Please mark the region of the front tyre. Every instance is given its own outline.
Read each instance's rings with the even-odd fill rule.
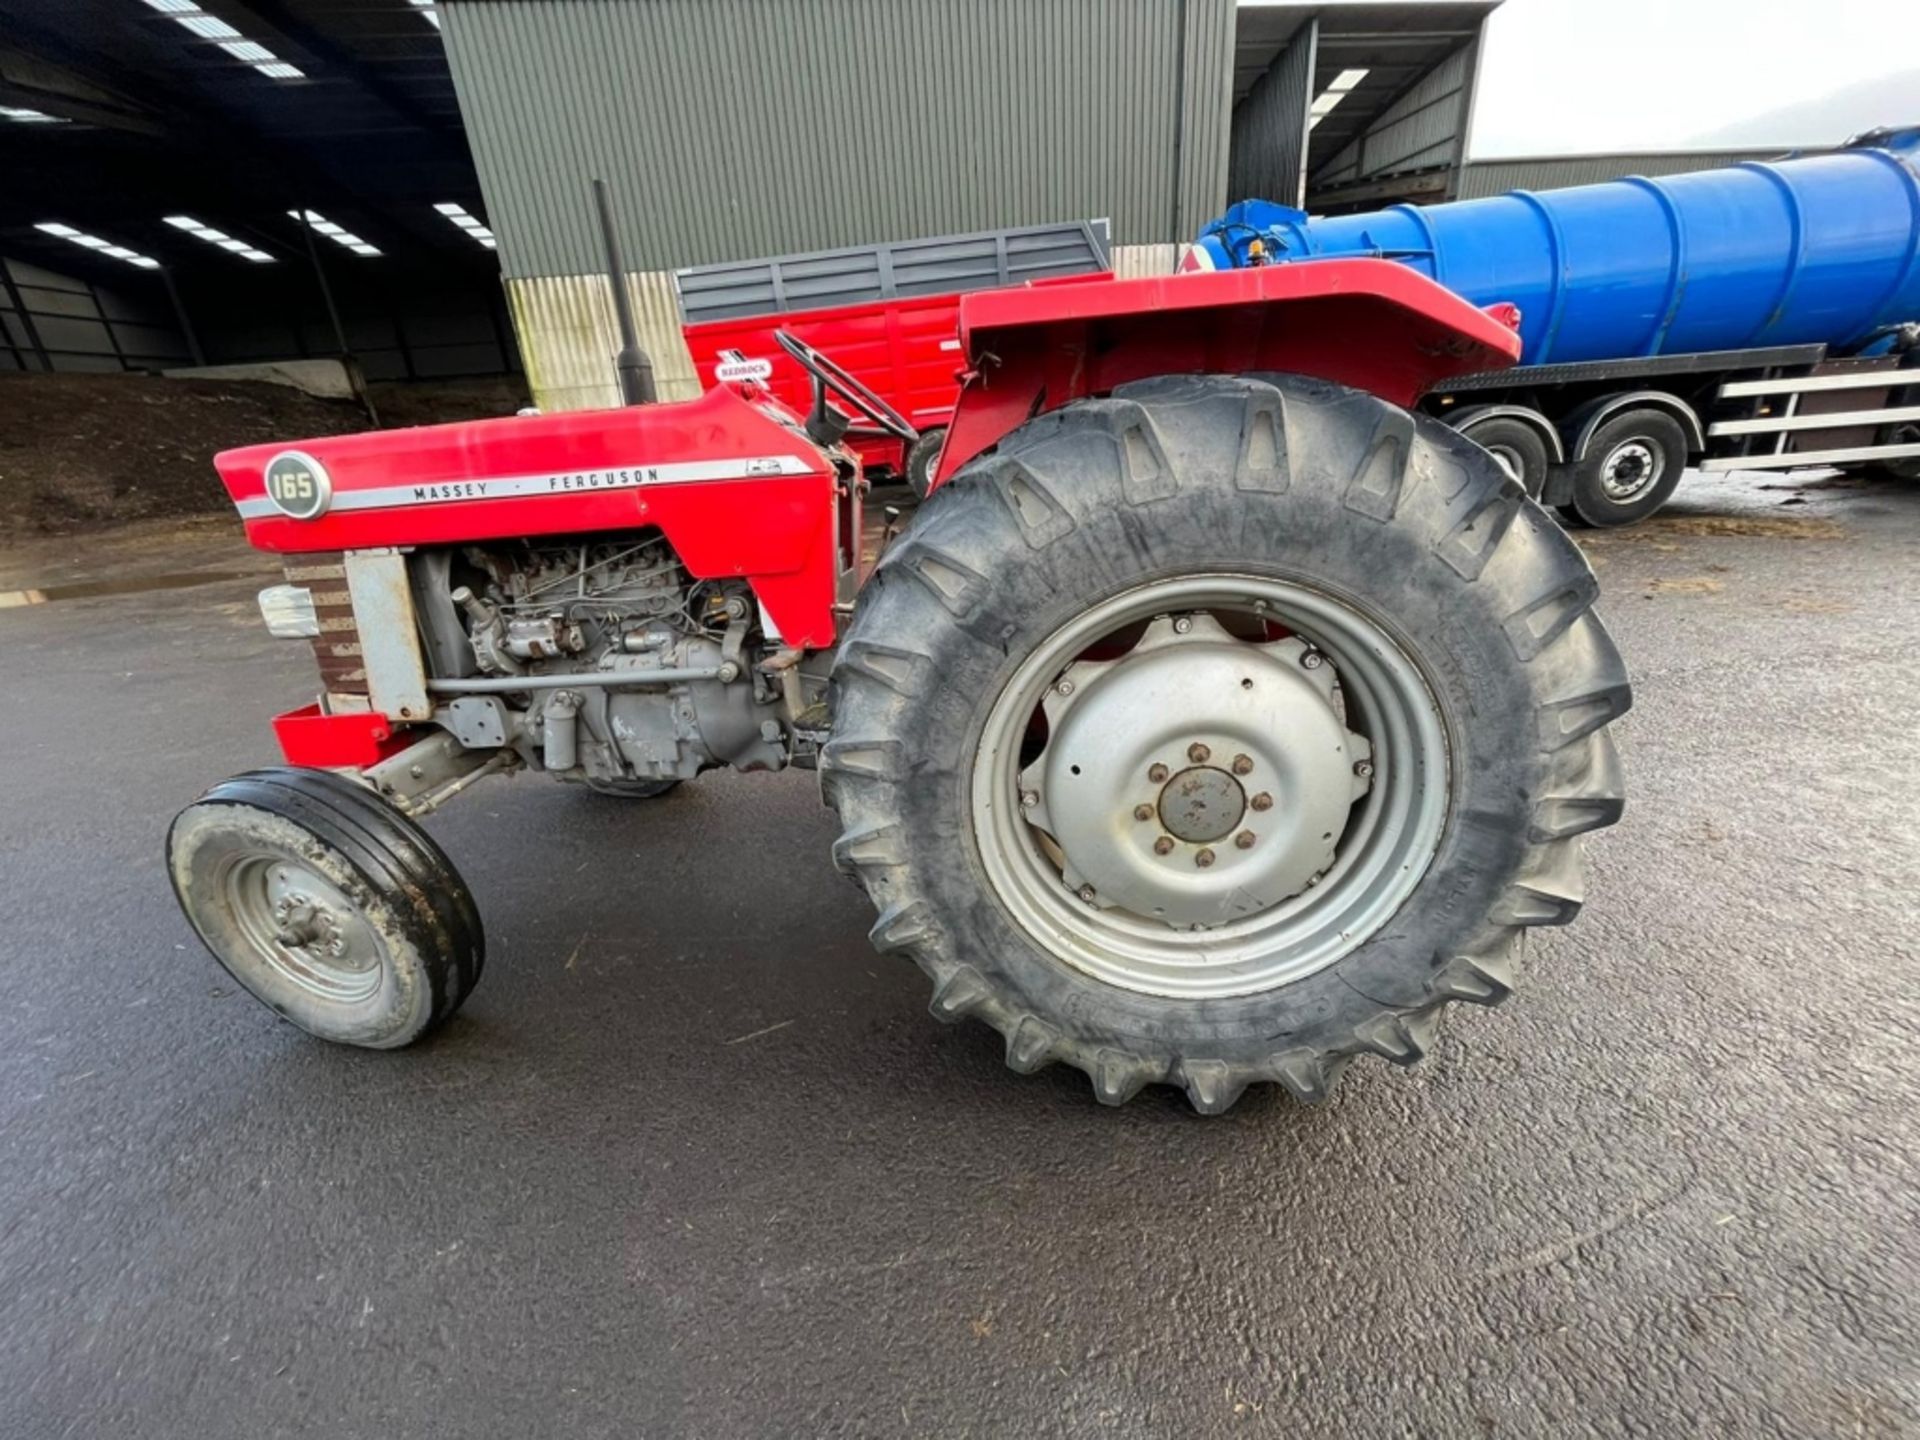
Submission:
[[[276,766],[224,780],[177,817],[168,835],[168,871],[183,911],[215,959],[252,995],[284,1018],[322,1039],[369,1048],[394,1048],[409,1044],[452,1015],[477,983],[484,961],[484,936],[472,896],[446,856],[422,829],[364,787],[331,772]]]
[[[1150,1082],[1176,1084],[1202,1112],[1226,1110],[1252,1081],[1277,1081],[1302,1098],[1321,1098],[1354,1054],[1419,1059],[1445,1002],[1504,999],[1514,947],[1525,926],[1568,922],[1581,905],[1580,835],[1619,818],[1622,782],[1607,726],[1630,702],[1618,655],[1590,608],[1597,586],[1577,548],[1472,441],[1363,394],[1300,378],[1176,377],[1143,382],[1032,421],[933,495],[864,591],[834,672],[834,737],[822,757],[823,784],[845,827],[834,858],[863,883],[879,911],[875,945],[911,956],[933,980],[935,1016],[993,1023],[1016,1071],[1064,1060],[1087,1072],[1101,1101],[1119,1104]]]

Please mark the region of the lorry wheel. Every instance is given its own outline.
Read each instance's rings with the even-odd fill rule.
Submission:
[[[595,793],[615,798],[644,800],[661,797],[678,787],[682,782],[677,779],[605,779],[589,778],[585,781],[587,788]]]
[[[1488,452],[1506,473],[1519,483],[1530,498],[1538,499],[1545,483],[1550,459],[1545,442],[1532,426],[1511,417],[1496,417],[1468,427],[1463,433]]]
[[[409,1044],[452,1015],[477,983],[484,961],[484,933],[471,894],[445,854],[419,826],[363,787],[333,772],[275,766],[222,781],[177,817],[168,836],[169,872],[179,904],[211,953],[243,987],[284,1018],[322,1039],[371,1048],[393,1048]]]
[[[944,428],[936,428],[922,433],[917,441],[910,448],[904,461],[905,477],[913,495],[924,500],[929,490],[933,473],[947,432]]]
[[[1590,438],[1586,456],[1572,465],[1570,502],[1559,507],[1563,518],[1594,527],[1617,527],[1643,520],[1659,509],[1676,489],[1688,459],[1687,437],[1679,422],[1667,413],[1653,409],[1633,409],[1602,423]]]
[[[1578,548],[1473,442],[1365,394],[1299,377],[1159,377],[1034,419],[935,493],[865,587],[833,671],[833,737],[822,752],[822,784],[843,825],[834,860],[863,884],[879,913],[873,943],[911,958],[931,978],[936,1018],[981,1018],[1004,1034],[1007,1064],[1024,1073],[1060,1060],[1086,1071],[1101,1102],[1120,1104],[1149,1082],[1177,1085],[1203,1113],[1225,1111],[1256,1080],[1318,1100],[1358,1053],[1410,1064],[1425,1052],[1445,1003],[1504,999],[1522,930],[1571,920],[1582,903],[1581,836],[1621,815],[1621,772],[1606,726],[1629,707],[1629,689],[1615,648],[1590,608],[1598,587]]]

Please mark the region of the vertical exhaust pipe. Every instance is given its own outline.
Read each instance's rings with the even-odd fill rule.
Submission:
[[[652,404],[657,398],[653,369],[650,358],[639,343],[631,302],[626,283],[626,271],[614,226],[608,186],[604,180],[595,179],[592,183],[612,292],[621,347],[615,363],[624,405]]]

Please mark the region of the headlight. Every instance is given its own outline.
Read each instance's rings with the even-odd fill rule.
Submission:
[[[265,588],[259,592],[258,603],[269,634],[282,638],[316,638],[320,631],[312,593],[306,587],[284,584]]]

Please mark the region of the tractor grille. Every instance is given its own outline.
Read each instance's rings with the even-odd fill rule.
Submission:
[[[365,708],[368,689],[361,644],[346,578],[343,552],[289,555],[283,564],[288,582],[308,589],[312,595],[320,632],[311,642],[325,694],[329,697],[347,697],[352,703],[343,708]]]

